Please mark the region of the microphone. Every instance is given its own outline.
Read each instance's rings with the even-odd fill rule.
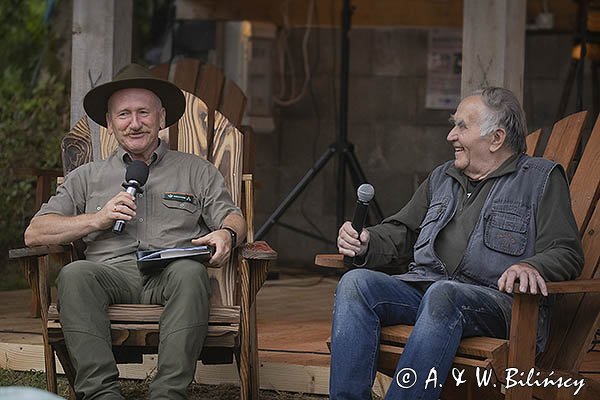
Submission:
[[[364,227],[366,220],[367,215],[367,211],[369,203],[373,198],[375,193],[374,187],[367,183],[366,183],[359,186],[357,190],[357,201],[353,218],[352,223],[352,227],[359,233],[359,237]],[[348,267],[352,266],[354,259],[354,257],[344,256],[344,265]]]
[[[129,164],[126,170],[125,181],[122,185],[126,190],[126,192],[135,197],[137,193],[143,193],[142,187],[147,181],[149,173],[149,168],[147,164],[140,160],[135,160]],[[123,231],[126,221],[124,220],[116,220],[113,227],[113,232],[119,235]]]

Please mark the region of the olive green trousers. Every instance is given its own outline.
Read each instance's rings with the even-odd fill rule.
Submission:
[[[128,261],[115,264],[105,264],[82,260],[71,263],[64,267],[57,278],[58,296],[61,322],[67,348],[76,372],[75,389],[77,396],[86,399],[123,399],[119,389],[118,372],[112,350],[109,318],[107,314],[107,307],[114,303],[147,304],[158,304],[166,306],[160,320],[160,335],[157,372],[150,386],[150,399],[186,399],[188,387],[194,376],[196,363],[207,333],[210,290],[208,273],[205,266],[193,260],[184,259],[172,262],[159,274],[143,277],[139,272],[135,261]]]

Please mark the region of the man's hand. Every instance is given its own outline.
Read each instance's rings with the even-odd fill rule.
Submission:
[[[350,257],[361,256],[365,254],[367,250],[370,237],[369,231],[363,229],[360,235],[360,239],[356,230],[352,226],[351,221],[346,221],[340,228],[338,233],[337,244],[339,253]]]
[[[135,217],[135,211],[136,207],[133,196],[124,191],[117,194],[104,205],[98,212],[92,213],[88,213],[72,216],[68,216],[57,214],[47,214],[34,217],[27,229],[24,236],[25,242],[27,246],[34,246],[58,244],[67,244],[84,237],[91,233],[112,228],[114,221],[120,219],[128,221]]]
[[[119,193],[107,202],[103,208],[95,214],[95,216],[99,230],[103,230],[111,228],[116,220],[123,220],[128,221],[135,217],[136,213],[135,214],[136,206],[134,196],[124,191]]]
[[[540,291],[544,297],[548,295],[547,289],[545,281],[538,271],[532,266],[525,263],[521,263],[513,265],[506,270],[498,280],[498,286],[500,291],[504,291],[508,293],[512,293],[516,280],[519,280],[519,292],[526,293],[536,294]]]
[[[212,232],[202,237],[192,240],[192,244],[197,245],[209,245],[214,246],[215,252],[208,262],[208,265],[217,266],[225,265],[228,261],[231,255],[231,234],[226,229],[221,229]]]

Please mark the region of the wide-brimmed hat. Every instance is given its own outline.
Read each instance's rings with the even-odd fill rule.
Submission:
[[[83,102],[84,109],[90,118],[100,125],[106,127],[107,125],[106,116],[108,109],[108,100],[116,91],[129,88],[143,88],[151,91],[159,97],[166,112],[166,126],[168,127],[178,121],[185,111],[185,98],[182,91],[175,85],[168,81],[154,77],[150,71],[146,68],[137,64],[132,63],[121,69],[115,76],[112,81],[93,88],[85,95]]]

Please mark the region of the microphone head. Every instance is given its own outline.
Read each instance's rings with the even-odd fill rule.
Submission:
[[[125,180],[126,182],[135,181],[142,187],[147,181],[149,174],[149,169],[148,165],[144,162],[140,160],[133,160],[128,166],[126,170]]]
[[[358,189],[357,190],[357,194],[358,200],[364,203],[368,203],[369,202],[373,199],[375,192],[374,187],[371,185],[367,183],[360,185]]]

